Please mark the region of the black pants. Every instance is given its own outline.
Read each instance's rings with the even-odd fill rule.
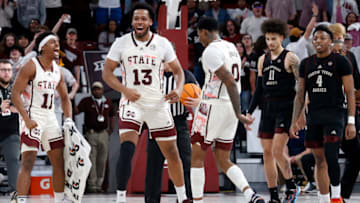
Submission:
[[[160,203],[161,193],[162,174],[163,170],[164,158],[155,140],[152,139],[148,139],[147,148],[147,166],[146,170],[145,191],[145,203]],[[175,123],[177,134],[177,145],[179,152],[183,165],[185,183],[186,191],[188,198],[192,198],[191,191],[190,175],[191,153],[191,147],[189,131],[187,123],[186,116],[178,116],[173,118]]]

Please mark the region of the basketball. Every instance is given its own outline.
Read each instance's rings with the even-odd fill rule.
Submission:
[[[180,102],[184,105],[187,97],[197,98],[197,96],[195,92],[197,92],[200,96],[201,92],[201,89],[196,84],[192,83],[189,83],[185,84],[180,98]]]

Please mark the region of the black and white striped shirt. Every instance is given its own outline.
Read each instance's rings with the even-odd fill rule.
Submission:
[[[172,90],[176,88],[176,82],[171,72],[165,72],[164,75],[164,88],[165,94],[167,94]],[[178,116],[182,116],[186,114],[187,113],[186,108],[181,102],[176,102],[178,103],[170,104],[170,110],[172,114],[173,117]],[[190,71],[184,70],[185,80],[185,84],[188,83],[192,83],[197,84],[195,77]]]

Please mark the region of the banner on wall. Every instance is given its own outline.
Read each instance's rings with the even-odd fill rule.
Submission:
[[[85,71],[87,74],[88,87],[90,91],[90,89],[93,82],[98,81],[102,82],[104,86],[104,93],[116,92],[111,88],[103,81],[102,77],[102,73],[107,54],[107,52],[103,51],[84,51],[83,53],[84,59]],[[121,74],[122,74],[120,66],[115,69],[114,73],[121,81]],[[118,93],[119,97],[120,99],[120,93],[119,95]]]

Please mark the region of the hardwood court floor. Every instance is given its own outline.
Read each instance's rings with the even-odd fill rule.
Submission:
[[[210,203],[247,203],[244,198],[244,196],[240,193],[219,193],[215,194],[206,194],[203,202]],[[100,195],[85,195],[81,203],[115,203],[116,198],[115,194],[102,194]],[[297,201],[297,203],[315,203],[319,202],[317,198],[316,194],[308,194],[304,195],[301,195]],[[36,196],[38,197],[33,197],[26,203],[54,203],[53,199],[46,197],[42,197]],[[132,195],[127,198],[127,203],[143,203],[144,199],[143,195]],[[160,203],[176,203],[176,195],[163,195]],[[360,203],[360,193],[356,193],[350,200],[345,203]],[[9,197],[2,196],[0,199],[0,203],[9,203]],[[268,200],[269,196],[264,194],[265,199]]]

